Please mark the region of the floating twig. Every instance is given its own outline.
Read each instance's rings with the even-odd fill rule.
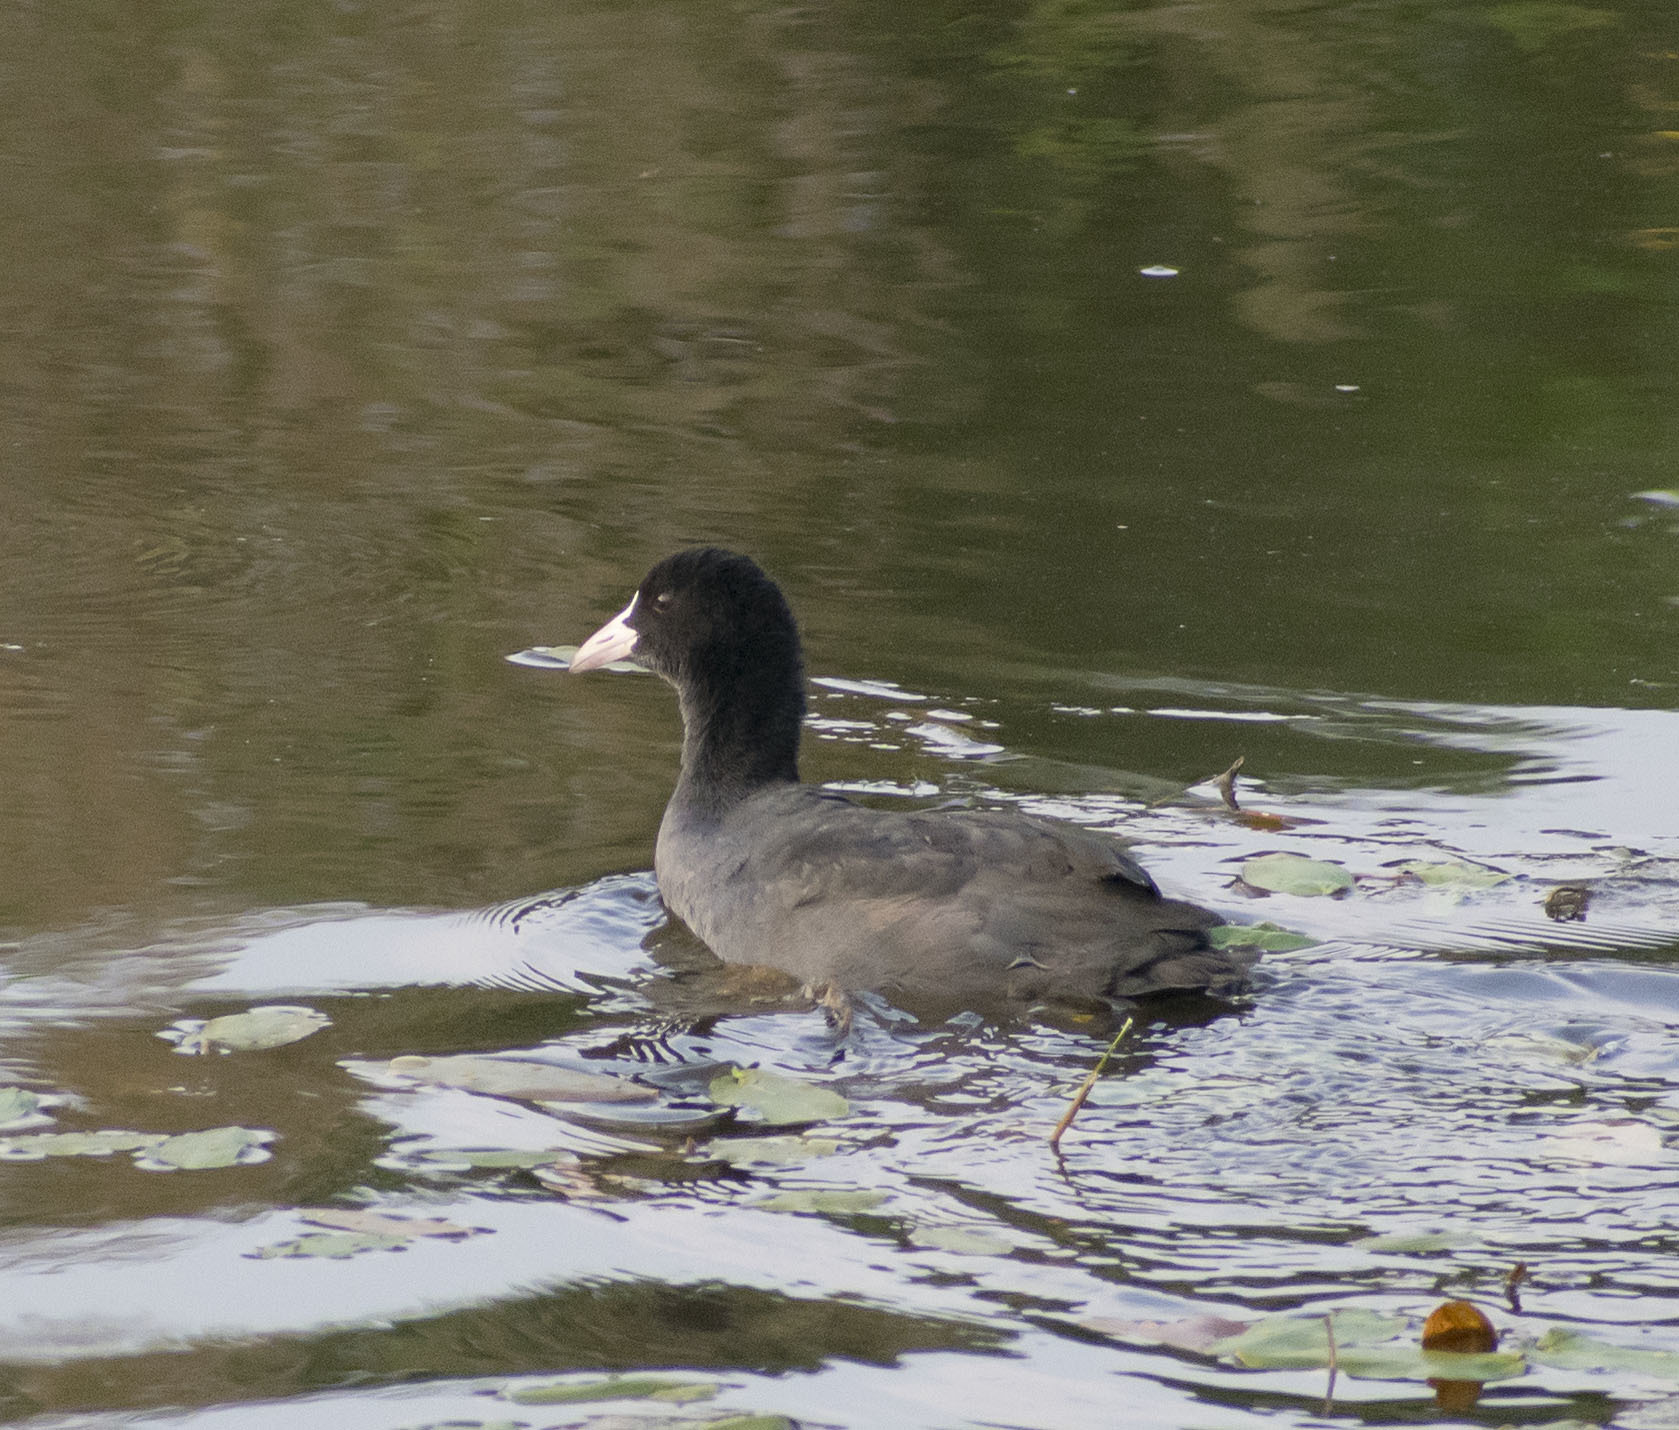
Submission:
[[[1069,1105],[1049,1137],[1049,1144],[1052,1150],[1058,1150],[1060,1139],[1084,1104],[1101,1074],[1123,1038],[1128,1034],[1133,1025],[1133,1020],[1128,1016],[1125,1021],[1073,1097]]]

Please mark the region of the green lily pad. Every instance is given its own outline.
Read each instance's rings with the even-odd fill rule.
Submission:
[[[524,1100],[574,1102],[648,1102],[658,1095],[651,1089],[624,1079],[591,1073],[539,1061],[466,1054],[440,1057],[400,1056],[386,1064],[344,1063],[353,1071],[396,1076],[403,1079],[486,1094]]]
[[[1266,952],[1285,952],[1315,946],[1318,940],[1280,927],[1272,923],[1265,922],[1253,925],[1220,925],[1207,930],[1207,936],[1213,947],[1220,949],[1255,949]]]
[[[1422,861],[1413,860],[1400,863],[1397,867],[1427,885],[1466,888],[1489,888],[1509,880],[1512,875],[1486,866],[1460,861]]]
[[[829,1089],[755,1068],[728,1068],[716,1075],[709,1084],[709,1095],[719,1104],[746,1108],[757,1114],[761,1121],[774,1125],[794,1125],[828,1120],[848,1115],[850,1108],[846,1099]]]
[[[1309,897],[1334,895],[1351,888],[1354,882],[1350,873],[1340,865],[1288,853],[1275,853],[1248,860],[1241,867],[1241,878],[1247,884],[1267,891]]]
[[[186,1054],[206,1054],[212,1051],[227,1053],[268,1050],[301,1041],[331,1024],[329,1016],[312,1008],[289,1005],[264,1005],[240,1013],[220,1016],[205,1021],[187,1020],[158,1035],[177,1043],[177,1051]]]
[[[1334,1363],[1341,1372],[1363,1379],[1490,1381],[1519,1375],[1526,1369],[1526,1358],[1519,1352],[1458,1353],[1423,1350],[1406,1320],[1352,1308],[1334,1313]],[[1328,1368],[1331,1358],[1328,1329],[1323,1317],[1277,1316],[1259,1320],[1239,1335],[1209,1347],[1212,1354],[1233,1358],[1243,1365],[1258,1369]]]
[[[1655,1348],[1643,1348],[1612,1345],[1560,1327],[1551,1327],[1528,1350],[1530,1360],[1556,1369],[1621,1371],[1643,1374],[1679,1382],[1679,1352]]]
[[[266,1145],[275,1138],[274,1132],[234,1126],[224,1127],[167,1137],[146,1148],[136,1159],[135,1165],[145,1170],[162,1171],[216,1169],[265,1161],[271,1156]]]
[[[1323,1316],[1276,1315],[1259,1319],[1240,1334],[1208,1347],[1215,1355],[1232,1357],[1241,1364],[1257,1368],[1306,1368],[1327,1365],[1329,1352],[1328,1332]],[[1403,1318],[1352,1308],[1334,1313],[1335,1337],[1338,1351],[1360,1344],[1380,1344],[1405,1334],[1410,1324]]]
[[[796,1189],[778,1193],[750,1204],[766,1210],[831,1214],[853,1214],[869,1211],[886,1201],[886,1194],[880,1191],[839,1189]]]
[[[166,1134],[111,1129],[88,1132],[68,1132],[42,1133],[0,1138],[0,1160],[24,1161],[37,1160],[50,1156],[107,1156],[117,1152],[132,1152],[153,1146],[167,1140]]]
[[[247,1254],[256,1259],[302,1258],[345,1259],[364,1252],[375,1250],[395,1251],[405,1249],[410,1243],[406,1238],[364,1233],[340,1232],[322,1232],[308,1234],[262,1247]]]
[[[531,1405],[570,1404],[627,1399],[651,1399],[670,1403],[713,1398],[719,1389],[715,1383],[674,1381],[666,1378],[645,1376],[627,1376],[587,1382],[560,1382],[555,1384],[503,1391],[503,1397],[517,1404]]]
[[[818,1158],[835,1155],[839,1148],[838,1140],[825,1138],[784,1135],[760,1137],[734,1137],[715,1140],[708,1149],[711,1155],[735,1166],[774,1165],[795,1165]]]
[[[42,1099],[38,1094],[16,1086],[0,1086],[0,1126],[26,1126],[50,1119],[41,1113]]]

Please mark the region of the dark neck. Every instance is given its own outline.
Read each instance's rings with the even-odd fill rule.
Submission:
[[[790,666],[748,685],[720,678],[678,688],[684,727],[681,782],[688,803],[717,814],[766,786],[798,782],[798,754],[805,700],[802,665],[795,653]]]

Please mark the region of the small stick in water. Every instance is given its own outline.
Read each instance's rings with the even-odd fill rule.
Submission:
[[[1123,1038],[1128,1034],[1134,1023],[1128,1016],[1123,1024],[1073,1097],[1069,1105],[1049,1137],[1049,1144],[1052,1150],[1058,1150],[1060,1139],[1084,1104],[1098,1079]]]

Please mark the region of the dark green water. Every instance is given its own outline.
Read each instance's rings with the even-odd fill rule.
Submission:
[[[0,1132],[258,1129],[267,1160],[160,1173],[121,1153],[0,1164],[0,1416],[33,1426],[596,1425],[749,1412],[854,1427],[1456,1423],[1419,1378],[1324,1374],[1155,1345],[1134,1323],[1380,1310],[1411,1326],[1448,1295],[1477,1301],[1519,1349],[1562,1334],[1679,1357],[1679,1272],[1672,1213],[1679,1090],[1679,35],[1662,4],[741,5],[12,5],[0,33],[0,1080],[48,1099]],[[506,664],[508,651],[582,639],[668,549],[700,539],[751,550],[782,580],[802,620],[816,693],[805,775],[887,798],[961,795],[1122,829],[1171,891],[1323,940],[1273,959],[1237,1008],[1147,1013],[1055,1159],[1044,1138],[1106,1038],[1079,1025],[913,1027],[874,1007],[842,1043],[814,1011],[744,1005],[659,972],[694,954],[661,922],[648,866],[679,733],[668,690],[628,675],[575,682]],[[513,1050],[640,1079],[664,1110],[704,1111],[715,1065],[761,1066],[841,1091],[852,1109],[781,1163],[747,1162],[728,1129],[644,1145],[504,1097],[380,1082],[345,1062]],[[1646,1425],[1679,1390],[1679,1362],[1594,1352],[1493,1383],[1468,1422]],[[297,1209],[369,1206],[485,1230],[336,1259],[257,1255],[309,1232]],[[302,1002],[333,1024],[292,1047],[186,1059],[156,1036],[175,1020]],[[609,1369],[718,1383],[710,1401],[525,1406],[494,1395]],[[1281,849],[1339,862],[1360,878],[1347,898],[1248,900],[1232,882],[1244,860]],[[1227,820],[1212,800],[1147,805],[1244,757],[1247,806],[1304,821],[1280,832]],[[1477,859],[1512,877],[1483,891],[1398,881],[1399,862]],[[564,1177],[463,1165],[460,1148],[570,1153]],[[1592,886],[1586,923],[1553,926],[1538,905],[1558,882]],[[1530,1273],[1516,1313],[1501,1288],[1518,1260]]]

